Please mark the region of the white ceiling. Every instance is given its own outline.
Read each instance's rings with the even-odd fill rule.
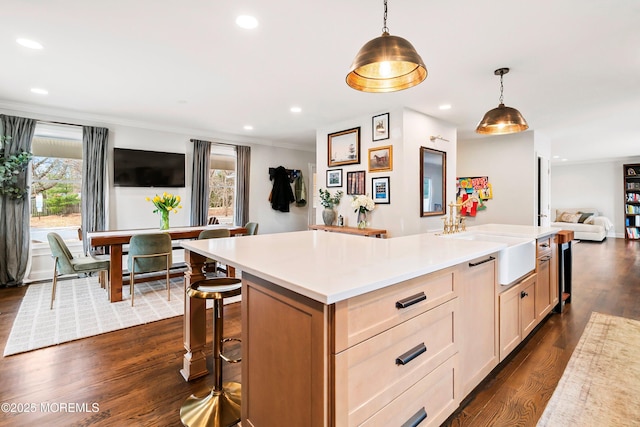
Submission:
[[[511,67],[511,72],[504,77],[504,104],[520,110],[533,130],[546,136],[552,141],[552,154],[574,161],[640,156],[640,0],[500,0],[388,0],[388,24],[391,34],[407,38],[421,55],[430,74],[418,87],[390,94],[361,93],[350,88],[343,81],[354,57],[363,43],[382,34],[382,0],[277,0],[269,1],[245,0],[134,0],[86,1],[74,0],[3,0],[1,9],[0,42],[0,107],[23,111],[49,111],[65,117],[84,117],[160,128],[185,130],[196,136],[219,136],[237,140],[315,146],[315,129],[364,115],[373,115],[404,106],[447,121],[458,127],[458,139],[482,139],[473,130],[486,111],[498,105],[500,79],[492,73],[497,67]],[[233,23],[238,14],[253,14],[261,22],[258,28],[248,32]],[[17,37],[33,38],[44,45],[44,50],[29,50],[15,43]],[[48,96],[30,93],[32,87],[47,88]],[[302,112],[294,115],[288,108],[300,105]],[[452,104],[450,111],[440,111],[440,104]],[[247,123],[255,127],[251,132],[242,129]]]

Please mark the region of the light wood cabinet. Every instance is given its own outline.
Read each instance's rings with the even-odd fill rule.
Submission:
[[[330,352],[328,334],[328,306],[272,284],[243,271],[242,327],[242,425],[251,427],[294,426],[326,427],[330,425],[329,412],[330,369],[327,356]]]
[[[537,262],[536,267],[537,279],[535,296],[536,316],[540,322],[557,304],[559,297],[558,291],[557,272],[557,259],[556,255],[557,249],[554,243],[554,237],[547,237],[538,240],[537,249]]]
[[[536,277],[536,272],[525,278],[521,281],[499,295],[499,329],[500,361],[502,361],[510,352],[514,350],[527,335],[535,328],[537,319],[535,307]]]
[[[388,419],[400,424],[424,409],[426,417],[419,426],[438,426],[456,409],[460,401],[458,347],[460,339],[459,320],[458,282],[459,266],[454,266],[331,305],[325,305],[287,290],[247,273],[243,273],[243,349],[242,380],[243,390],[242,423],[254,427],[267,427],[276,425],[338,427],[346,426],[373,425]]]
[[[460,316],[461,330],[465,332],[465,338],[460,343],[460,375],[462,383],[462,396],[468,394],[484,379],[499,362],[498,298],[496,290],[497,282],[497,263],[495,257],[484,257],[470,261],[460,266],[458,280],[460,291]]]

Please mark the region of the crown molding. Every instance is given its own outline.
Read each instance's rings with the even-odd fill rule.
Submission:
[[[33,117],[40,120],[61,121],[71,122],[70,124],[99,126],[114,125],[124,126],[156,131],[167,132],[186,135],[190,138],[209,140],[235,145],[256,145],[276,147],[308,152],[315,152],[315,145],[299,145],[285,142],[273,141],[242,135],[230,134],[204,129],[198,129],[163,125],[155,122],[147,122],[132,120],[121,117],[101,115],[53,107],[0,100],[0,109],[5,109],[16,113],[41,115],[47,118]]]

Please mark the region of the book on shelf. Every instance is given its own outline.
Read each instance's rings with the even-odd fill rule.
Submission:
[[[627,236],[630,239],[640,239],[640,232],[638,228],[634,227],[628,227],[626,228]]]
[[[640,202],[640,193],[627,193],[627,202]]]

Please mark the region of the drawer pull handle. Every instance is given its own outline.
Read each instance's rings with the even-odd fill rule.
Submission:
[[[489,258],[478,262],[472,263],[470,261],[469,266],[470,267],[474,267],[482,264],[488,262],[495,260],[495,257],[491,256],[489,256]]]
[[[400,300],[395,303],[396,308],[399,309],[403,309],[427,299],[427,296],[423,293],[425,292],[420,292],[420,293]]]
[[[547,256],[543,258],[540,258],[540,261],[543,262],[549,261],[551,258],[551,256]]]
[[[550,247],[549,246],[549,244],[548,243],[544,243],[539,245],[544,248]]]
[[[423,407],[415,414],[403,424],[402,425],[401,427],[415,427],[417,426],[423,421],[427,418],[427,414],[425,408]]]
[[[523,298],[527,297],[529,294],[527,292],[523,291],[521,291],[520,297]]]
[[[427,350],[426,346],[423,342],[398,357],[395,361],[396,365],[405,365],[418,356],[426,352]]]

